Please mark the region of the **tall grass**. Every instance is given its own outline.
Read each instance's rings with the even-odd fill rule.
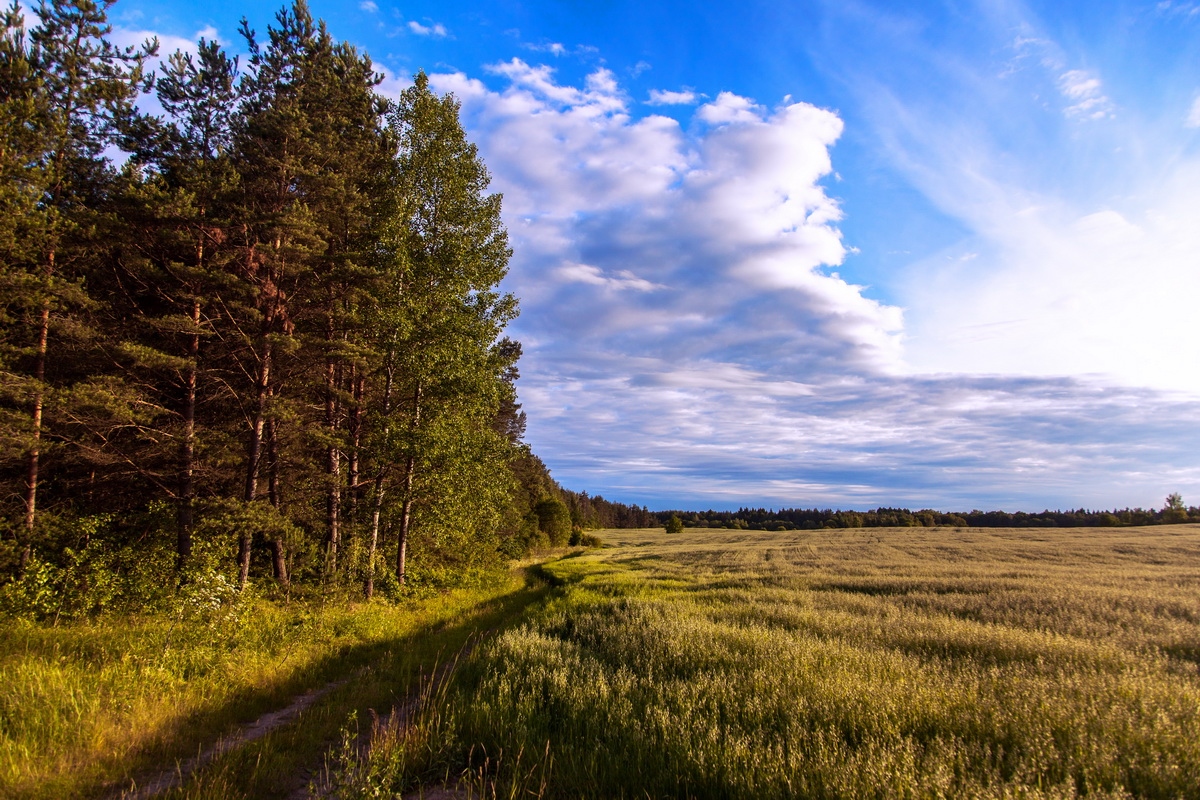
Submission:
[[[443,771],[483,788],[518,784],[521,792],[547,797],[1060,798],[1200,798],[1200,528],[1180,526],[1150,529],[1045,531],[905,529],[800,533],[605,533],[618,547],[547,566],[564,588],[533,620],[479,648],[469,659],[439,713]]]
[[[47,798],[99,795],[129,783],[130,778],[192,755],[231,728],[287,703],[292,696],[343,677],[352,680],[330,700],[338,710],[329,735],[348,710],[370,703],[381,709],[404,695],[420,663],[415,654],[431,659],[429,648],[439,646],[439,631],[453,631],[456,636],[443,636],[443,645],[458,648],[473,620],[483,618],[521,590],[522,580],[517,574],[498,577],[491,583],[394,605],[319,601],[280,603],[258,598],[184,605],[177,614],[113,617],[51,625],[11,619],[0,622],[0,797]],[[235,752],[196,781],[201,789],[184,792],[184,796],[266,796],[238,776],[247,771]],[[305,746],[319,759],[322,732],[314,729],[309,736],[275,737],[277,750]],[[254,759],[281,759],[279,770],[297,772],[292,753],[270,752],[258,747]],[[308,713],[308,723],[325,712]]]

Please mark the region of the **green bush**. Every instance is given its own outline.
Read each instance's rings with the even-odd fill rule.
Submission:
[[[539,502],[534,509],[539,521],[539,530],[547,536],[550,546],[559,547],[567,545],[571,535],[571,521],[569,509],[561,500],[555,497],[550,497]]]

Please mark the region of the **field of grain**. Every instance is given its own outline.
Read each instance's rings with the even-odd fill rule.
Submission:
[[[1200,797],[1200,527],[1165,526],[1139,529],[871,529],[771,533],[735,531],[603,531],[608,547],[559,561],[545,568],[562,588],[529,622],[476,649],[439,719],[441,757],[467,764],[463,785],[503,796],[762,798],[934,798]]]

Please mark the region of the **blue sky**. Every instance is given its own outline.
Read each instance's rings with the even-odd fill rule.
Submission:
[[[464,123],[493,174],[515,250],[507,285],[523,302],[513,333],[525,344],[520,393],[530,418],[527,439],[564,486],[654,508],[763,506],[993,508],[1158,506],[1169,491],[1200,500],[1200,2],[670,2],[321,2],[311,4],[335,34],[369,52],[395,94],[423,67],[436,88],[460,97]],[[277,4],[122,0],[111,11],[119,41],[157,34],[168,51],[206,34],[239,51],[238,19],[264,33]]]

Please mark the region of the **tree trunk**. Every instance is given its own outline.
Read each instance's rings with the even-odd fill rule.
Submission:
[[[50,312],[49,299],[43,302],[39,317],[38,343],[35,358],[34,375],[35,381],[32,408],[32,440],[27,457],[27,468],[25,501],[24,540],[19,563],[19,574],[24,574],[32,554],[32,545],[36,520],[36,506],[39,481],[40,451],[44,402],[44,386]],[[48,260],[52,268],[54,257],[52,252]]]
[[[349,420],[350,446],[348,454],[348,519],[351,531],[357,530],[358,520],[358,508],[361,491],[359,486],[360,476],[360,452],[362,431],[363,399],[365,388],[365,376],[359,374],[356,367],[352,367],[350,373],[351,393],[353,401]]]
[[[375,476],[367,573],[365,585],[365,595],[368,600],[373,597],[376,552],[378,547],[381,513],[385,490],[384,483],[386,472],[386,465],[382,459]],[[385,383],[382,406],[383,428],[383,441],[388,442],[390,431],[391,394],[393,385],[394,367],[391,363],[391,354],[389,354],[389,363],[386,369]]]
[[[402,504],[397,559],[397,577],[400,585],[404,585],[406,578],[406,555],[413,503],[412,489],[414,480],[416,461],[415,453],[411,448],[405,464],[404,481],[403,485],[404,497]],[[414,391],[413,402],[414,406],[411,430],[414,434],[419,425],[421,408],[421,386],[419,382]]]
[[[246,503],[252,503],[257,499],[259,469],[262,456],[264,427],[266,419],[266,407],[272,367],[272,344],[265,332],[262,338],[260,366],[256,384],[256,399],[247,456],[246,478],[243,498]],[[251,549],[251,533],[243,527],[239,534],[238,560],[239,568],[239,588],[243,590],[248,580]]]
[[[279,461],[277,437],[277,421],[273,418],[268,418],[266,425],[266,438],[268,469],[268,500],[277,513],[281,511],[281,497],[279,481]],[[290,584],[287,566],[286,544],[283,540],[282,533],[277,531],[270,538],[273,574],[276,581],[285,588]]]
[[[182,572],[192,552],[192,533],[194,525],[194,463],[196,394],[200,337],[201,303],[197,298],[193,303],[191,317],[193,328],[189,344],[189,364],[185,378],[185,399],[183,411],[184,428],[180,459],[180,496],[178,512],[177,550],[177,570]]]
[[[329,438],[326,455],[327,501],[327,555],[326,562],[327,576],[332,577],[336,573],[338,550],[340,542],[340,522],[341,488],[340,473],[341,453],[336,443],[338,423],[337,384],[337,364],[331,353],[326,359],[326,405],[325,410],[327,430]],[[331,316],[328,325],[328,342],[331,348],[333,340],[333,321]]]

